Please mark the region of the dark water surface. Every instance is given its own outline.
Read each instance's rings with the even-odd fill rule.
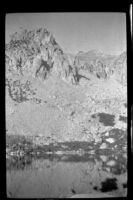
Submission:
[[[19,142],[14,143],[14,139],[9,139],[8,137],[7,142],[7,187],[8,196],[13,197],[25,197],[29,198],[32,197],[36,198],[47,197],[69,197],[74,194],[94,192],[99,191],[104,193],[107,192],[111,192],[117,196],[122,196],[126,195],[125,191],[126,187],[127,159],[126,154],[122,149],[115,149],[110,148],[106,149],[99,149],[99,144],[95,145],[94,143],[82,142],[74,141],[76,142],[65,142],[47,145],[40,147],[33,148],[32,144],[28,140],[27,144],[24,138]]]

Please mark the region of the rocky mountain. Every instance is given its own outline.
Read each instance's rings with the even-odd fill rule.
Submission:
[[[90,81],[91,79],[90,75],[100,80],[107,80],[113,77],[117,81],[125,87],[127,83],[127,73],[126,52],[124,52],[118,56],[106,55],[101,52],[97,50],[91,50],[87,52],[83,52],[81,51],[75,56],[71,54],[65,53],[58,43],[56,41],[53,35],[49,31],[44,28],[40,28],[40,29],[28,31],[29,30],[24,30],[19,33],[15,33],[11,36],[11,40],[6,46],[5,50],[6,64],[6,84],[8,88],[10,96],[18,102],[22,102],[28,100],[27,95],[33,95],[32,88],[31,90],[30,85],[29,76],[36,80],[39,80],[43,83],[51,77],[52,79],[56,78],[62,80],[70,85],[75,85],[80,84],[80,80],[83,78],[85,80]],[[24,80],[22,83],[21,79]],[[15,93],[17,95],[15,98]]]
[[[46,29],[41,28],[37,30],[29,31],[25,30],[20,33],[16,33],[12,35],[10,42],[6,46],[6,66],[7,74],[14,74],[24,76],[28,74],[36,78],[40,78],[43,81],[49,77],[47,76],[53,75],[61,78],[66,81],[75,83],[76,79],[76,71],[73,65],[73,61],[69,54],[68,56],[64,53],[62,49],[56,41],[51,33],[46,30]]]
[[[126,85],[127,80],[126,79],[126,58],[126,52],[124,52],[118,56],[116,55],[107,55],[97,50],[91,50],[87,52],[79,52],[76,56],[75,61],[76,59],[76,65],[77,65],[79,69],[87,71],[92,74],[97,76],[99,78],[107,79],[111,77],[113,75],[115,75],[116,80],[120,82],[122,84]]]
[[[91,50],[87,52],[80,51],[75,57],[71,54],[66,54],[57,42],[52,34],[44,28],[39,29],[30,31],[24,30],[18,34],[17,32],[12,35],[9,44],[6,45],[6,66],[7,74],[14,74],[24,76],[28,74],[43,81],[50,76],[55,76],[59,77],[65,81],[69,83],[77,84],[80,80],[80,78],[87,78],[79,71],[82,70],[86,71],[92,74],[97,78],[108,79],[111,75],[115,74],[115,78],[122,84],[126,85],[126,52],[122,53],[120,56],[106,55],[101,52],[97,50]]]

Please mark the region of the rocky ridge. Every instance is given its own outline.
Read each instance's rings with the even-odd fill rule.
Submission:
[[[112,76],[114,76],[117,81],[124,85],[128,84],[127,83],[126,75],[127,67],[127,63],[126,52],[124,52],[118,56],[114,55],[107,55],[102,53],[102,52],[96,50],[92,50],[85,53],[86,52],[79,52],[76,56],[76,62],[79,69],[84,70],[87,72],[94,74],[97,78],[108,79]]]
[[[66,81],[73,84],[79,82],[81,78],[86,78],[81,71],[85,71],[85,73],[89,73],[95,75],[97,78],[108,79],[113,75],[115,76],[116,80],[122,84],[126,85],[127,80],[126,79],[126,52],[123,52],[121,55],[117,56],[106,55],[101,52],[96,50],[92,50],[87,52],[80,52],[75,56],[70,54],[66,54],[56,41],[52,34],[45,29],[41,28],[40,29],[31,31],[24,30],[20,33],[16,33],[12,35],[10,42],[6,46],[6,66],[7,72],[15,74],[24,76],[28,74],[32,75],[34,77],[38,77],[42,80],[45,80],[48,76],[52,75],[56,75]]]

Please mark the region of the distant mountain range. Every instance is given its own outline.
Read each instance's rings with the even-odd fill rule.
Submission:
[[[97,50],[91,50],[87,52],[79,52],[76,56],[79,60],[89,63],[93,62],[91,61],[100,60],[100,61],[105,63],[103,64],[107,64],[106,65],[112,62],[112,63],[119,57],[116,55],[111,55],[105,54]]]
[[[111,55],[105,54],[100,51],[96,50],[91,50],[87,52],[79,52],[76,56],[75,58],[77,66],[81,69],[85,70],[94,71],[96,72],[103,71],[103,77],[109,78],[110,76],[114,75],[115,78],[121,83],[125,85],[127,81],[126,79],[127,69],[127,57],[126,52],[124,52],[119,55]],[[119,75],[119,79],[118,77]]]

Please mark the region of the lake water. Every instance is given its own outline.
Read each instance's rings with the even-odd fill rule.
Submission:
[[[116,196],[126,196],[126,176],[127,178],[126,169],[126,163],[123,159],[119,159],[119,163],[113,161],[108,164],[106,163],[109,159],[109,155],[103,156],[97,156],[93,154],[77,155],[65,155],[67,154],[60,155],[59,153],[55,155],[49,153],[40,157],[38,156],[35,157],[29,156],[18,158],[12,156],[12,159],[7,159],[7,192],[10,197],[23,198],[44,198],[52,197],[50,198],[59,197],[57,198],[65,197],[69,197],[74,194],[89,193],[94,193],[98,191],[114,194],[112,195]],[[122,185],[125,184],[125,186]]]

